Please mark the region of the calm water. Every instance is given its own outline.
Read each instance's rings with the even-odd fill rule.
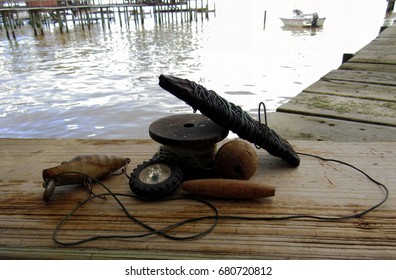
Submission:
[[[196,81],[215,91],[253,115],[257,113],[258,102],[264,101],[269,110],[274,110],[331,70],[339,67],[343,53],[354,53],[377,36],[384,19],[386,0],[335,0],[329,1],[297,0],[251,0],[247,1],[211,0],[210,7],[216,2],[216,15],[210,14],[209,20],[187,23],[175,22],[156,26],[153,19],[147,18],[144,27],[137,26],[132,19],[129,29],[114,22],[109,29],[98,24],[83,32],[80,25],[74,27],[70,24],[70,32],[62,35],[56,27],[45,31],[45,36],[35,37],[29,25],[17,31],[17,41],[8,41],[4,32],[0,31],[0,137],[59,137],[98,138],[148,138],[148,125],[155,120],[171,114],[192,112],[191,108],[158,86],[158,75],[169,74]],[[295,7],[307,12],[316,11],[327,19],[323,28],[315,30],[287,29],[282,26],[279,16],[289,16]],[[268,12],[264,29],[264,11]]]

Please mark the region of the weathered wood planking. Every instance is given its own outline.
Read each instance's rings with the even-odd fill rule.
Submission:
[[[362,99],[362,98],[347,97],[338,95],[320,94],[308,92],[303,92],[278,109],[279,112],[295,113],[304,115],[317,116],[366,123],[379,125],[396,127],[396,102],[383,101]]]
[[[371,51],[367,50],[369,51],[362,51],[360,54],[362,55],[357,57],[356,55],[348,61],[351,62],[366,62],[380,64],[389,64],[393,65],[396,64],[396,54],[390,54],[383,51]]]
[[[339,68],[341,70],[347,70],[362,71],[379,72],[383,72],[396,73],[396,64],[381,64],[380,66],[377,64],[365,63],[361,62],[357,62],[355,63],[350,60],[346,63],[342,64]]]
[[[396,39],[396,26],[391,26],[386,29],[375,39],[356,53],[354,57],[349,60],[349,62],[365,62],[383,64],[396,64],[396,51],[394,47]]]
[[[394,46],[396,42],[396,26],[391,26],[380,34],[376,39],[356,53],[349,61],[341,65],[339,69],[331,71],[315,83],[306,89],[287,103],[279,107],[276,111],[280,112],[322,117],[387,126],[396,126],[396,50]]]
[[[0,258],[84,259],[141,258],[176,259],[211,258],[302,259],[396,259],[396,178],[394,174],[396,158],[396,143],[343,143],[300,141],[292,142],[296,150],[346,161],[359,167],[390,188],[390,196],[388,202],[378,209],[361,218],[335,222],[320,222],[312,220],[260,221],[221,220],[215,230],[206,237],[192,241],[172,241],[159,236],[153,236],[137,239],[121,239],[101,240],[70,247],[56,245],[52,240],[52,233],[59,220],[89,194],[82,188],[58,188],[51,202],[46,203],[42,200],[41,171],[79,154],[110,153],[132,158],[128,173],[137,165],[148,159],[156,152],[158,144],[150,140],[96,140],[60,139],[0,139],[0,167],[1,171],[0,188]],[[378,187],[351,169],[332,163],[322,162],[314,158],[303,157],[299,168],[291,168],[280,159],[270,156],[264,150],[258,150],[260,165],[258,171],[252,180],[265,182],[277,187],[275,198],[250,201],[209,200],[218,207],[221,215],[236,215],[265,217],[295,214],[307,214],[328,216],[353,214],[380,201],[384,194]],[[130,222],[111,198],[104,200],[95,200],[83,207],[60,235],[63,240],[75,240],[98,234],[121,234],[146,232],[141,228]],[[132,214],[157,228],[188,218],[211,214],[207,207],[188,200],[168,202],[145,202],[125,197],[121,199]],[[115,192],[131,193],[125,176],[110,177],[103,182]],[[180,235],[191,234],[207,228],[212,223],[206,221],[187,225],[171,232]],[[101,186],[94,186],[94,193],[101,193]]]
[[[334,70],[325,75],[322,79],[327,80],[335,80],[344,81],[359,82],[365,84],[375,84],[389,86],[396,86],[396,73],[382,72],[360,71],[338,70]],[[396,89],[394,93],[396,95]]]
[[[337,95],[347,97],[353,97],[357,98],[384,101],[396,101],[395,87],[391,86],[387,86],[347,81],[326,79],[321,79],[321,80],[313,84],[304,90],[304,92],[316,93],[332,95]]]

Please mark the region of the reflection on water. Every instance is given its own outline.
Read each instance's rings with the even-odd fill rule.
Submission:
[[[341,21],[351,17],[350,10],[357,1],[342,1],[342,10],[336,8],[335,1],[318,6],[315,0],[283,1],[281,5],[276,0],[266,1],[254,0],[231,5],[225,0],[216,0],[216,18],[195,22],[169,22],[160,26],[147,19],[144,27],[135,25],[133,19],[129,28],[121,27],[117,22],[103,28],[101,24],[94,24],[90,30],[82,30],[80,26],[69,26],[70,32],[61,34],[56,27],[45,31],[45,36],[34,37],[30,26],[17,30],[17,40],[8,41],[4,33],[0,33],[0,137],[72,137],[121,138],[148,138],[148,124],[159,118],[170,114],[193,112],[190,107],[158,86],[158,75],[169,74],[193,80],[217,92],[254,115],[260,101],[265,101],[268,110],[273,110],[341,63],[342,53],[356,51],[375,37],[383,20],[386,3],[360,3],[356,16],[367,13],[366,20],[358,25],[345,26]],[[290,14],[297,2],[311,8],[328,18],[323,28],[316,29],[300,29],[283,27],[279,17]],[[263,11],[267,11],[266,26],[263,30]]]
[[[301,28],[297,27],[281,26],[282,30],[286,32],[289,32],[291,36],[295,37],[296,36],[314,36],[321,32],[323,32],[323,26],[321,27],[315,28]]]

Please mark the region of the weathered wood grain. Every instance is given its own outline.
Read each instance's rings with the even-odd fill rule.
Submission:
[[[0,258],[89,259],[156,258],[160,259],[227,258],[284,259],[369,259],[396,258],[396,207],[394,165],[396,161],[396,144],[392,142],[386,143],[339,143],[302,141],[292,142],[296,150],[339,159],[354,164],[385,184],[390,188],[391,194],[388,202],[380,208],[361,218],[335,222],[320,222],[312,220],[259,221],[221,220],[213,232],[203,238],[192,241],[172,241],[156,235],[138,239],[122,239],[100,240],[69,247],[55,244],[52,239],[52,233],[60,219],[89,194],[84,188],[74,187],[58,188],[49,204],[42,200],[41,171],[79,154],[99,153],[114,154],[131,158],[128,173],[137,165],[151,157],[157,150],[158,144],[150,140],[89,140],[67,139],[0,139],[0,166],[1,172],[0,187]],[[383,194],[377,186],[355,172],[338,164],[324,162],[303,156],[299,168],[291,168],[280,159],[271,156],[262,150],[258,150],[260,166],[252,181],[263,182],[277,187],[275,197],[248,201],[210,199],[222,215],[235,215],[264,217],[295,214],[307,214],[328,216],[352,214],[378,202]],[[145,233],[144,229],[131,222],[112,199],[95,200],[85,205],[65,227],[59,236],[62,240],[76,240],[98,234],[120,234]],[[163,202],[146,202],[121,196],[122,201],[130,212],[153,227],[160,228],[183,219],[212,214],[211,210],[195,201],[186,200]],[[131,193],[126,176],[115,176],[103,181],[114,192]],[[199,232],[209,227],[212,223],[208,220],[176,228],[172,233],[180,236]],[[103,190],[97,184],[93,189],[96,194]],[[180,189],[175,196],[182,194]]]
[[[386,86],[374,84],[370,84],[358,82],[345,81],[341,80],[336,80],[328,79],[324,78],[313,84],[305,89],[304,88],[304,92],[316,93],[320,94],[329,95],[334,95],[364,99],[383,101],[389,101],[394,102],[396,99],[395,87],[391,86]]]
[[[361,71],[357,71],[343,70],[337,69],[339,70],[334,70],[325,75],[322,79],[327,80],[332,80],[347,81],[364,83],[369,84],[373,84],[389,86],[396,86],[396,73],[383,72]],[[396,89],[394,93],[396,94]]]
[[[339,67],[339,69],[331,71],[288,102],[277,108],[277,112],[289,113],[327,118],[386,126],[396,127],[396,51],[394,47],[396,40],[396,26],[391,26],[384,31],[375,39],[356,53],[350,60]]]
[[[354,62],[350,60],[346,63],[342,64],[339,68],[339,69],[344,70],[363,71],[378,72],[383,72],[396,73],[396,64],[372,64],[369,62],[358,62],[360,61]]]
[[[327,95],[308,92],[302,92],[290,101],[277,109],[278,112],[293,113],[305,115],[325,117],[344,120],[396,127],[396,102],[371,100],[334,95]]]

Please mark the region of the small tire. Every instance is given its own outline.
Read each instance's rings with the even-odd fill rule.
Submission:
[[[159,159],[151,159],[136,167],[131,174],[129,181],[129,185],[133,193],[140,197],[153,199],[157,199],[172,194],[180,185],[183,178],[183,172],[178,166],[168,161]]]

